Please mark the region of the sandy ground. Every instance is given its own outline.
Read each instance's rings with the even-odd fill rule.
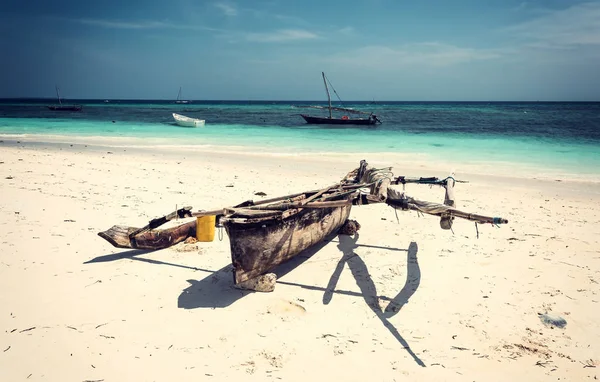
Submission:
[[[255,293],[232,288],[228,235],[209,243],[181,245],[155,252],[120,250],[96,235],[115,224],[138,226],[187,204],[198,210],[229,206],[248,199],[259,200],[258,190],[272,197],[332,185],[364,159],[376,165],[394,166],[396,176],[447,176],[447,165],[429,169],[412,162],[386,162],[386,158],[363,158],[350,155],[330,158],[141,150],[73,145],[10,145],[0,142],[0,381],[186,381],[190,380],[379,381],[492,381],[595,380],[600,373],[600,295],[600,188],[598,183],[533,179],[536,175],[514,178],[507,174],[467,174],[456,168],[457,178],[471,181],[455,188],[459,209],[506,218],[511,222],[503,227],[480,226],[478,239],[473,222],[455,221],[454,232],[440,230],[438,218],[396,211],[384,205],[354,207],[351,216],[362,224],[358,237],[335,236],[318,248],[278,268],[278,285],[273,293]],[[409,184],[407,193],[420,199],[442,202],[444,189]],[[538,313],[558,314],[568,322],[564,329],[545,327]]]

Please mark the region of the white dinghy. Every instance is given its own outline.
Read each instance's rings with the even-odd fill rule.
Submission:
[[[183,115],[172,113],[173,117],[178,125],[184,127],[203,127],[205,124],[205,120],[198,119],[187,117]]]

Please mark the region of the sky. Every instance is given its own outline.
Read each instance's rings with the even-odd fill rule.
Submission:
[[[511,0],[318,0],[287,1],[281,0],[208,1],[194,0],[101,0],[2,0],[0,8],[0,97],[54,97],[57,84],[64,99],[175,99],[181,86],[183,99],[207,100],[326,100],[321,74],[323,70],[342,100],[409,101],[600,101],[600,1],[552,0],[519,1]]]

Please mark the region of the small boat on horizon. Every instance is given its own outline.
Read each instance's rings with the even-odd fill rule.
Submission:
[[[177,100],[176,99],[175,103],[180,104],[186,104],[190,102],[189,100],[182,100],[181,97],[181,86],[178,93]]]
[[[182,115],[176,113],[172,113],[174,119],[177,124],[178,125],[184,127],[203,127],[205,124],[205,120],[198,119],[192,118]]]
[[[58,86],[55,86],[57,95],[58,103],[58,105],[49,105],[46,107],[50,110],[55,111],[81,111],[83,106],[79,105],[63,105],[60,97],[59,90]]]
[[[332,104],[328,84],[328,80],[323,71],[322,74],[323,79],[328,99],[328,107],[318,106],[298,106],[302,107],[320,109],[326,109],[330,112],[328,117],[311,116],[304,114],[300,114],[303,119],[309,124],[319,124],[342,125],[374,125],[378,123],[382,123],[380,119],[375,114],[361,111],[350,108],[338,107],[333,107]],[[339,118],[334,118],[332,111],[342,112],[352,114],[368,114],[369,118],[357,118],[359,117],[352,118],[346,115]],[[337,96],[337,93],[332,86],[333,91]]]

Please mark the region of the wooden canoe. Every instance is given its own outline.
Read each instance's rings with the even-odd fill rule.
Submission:
[[[460,211],[453,207],[454,201],[453,188],[455,180],[452,176],[442,180],[431,178],[410,179],[405,177],[394,178],[390,168],[373,168],[363,160],[358,168],[347,174],[340,182],[326,188],[258,201],[249,200],[234,206],[207,211],[191,212],[192,207],[185,207],[160,218],[154,219],[142,228],[116,226],[97,234],[118,248],[160,249],[166,248],[196,235],[196,220],[186,221],[172,228],[156,229],[161,225],[176,218],[207,216],[216,216],[215,224],[225,228],[229,237],[234,284],[239,284],[259,278],[281,264],[322,241],[342,227],[349,217],[352,205],[384,203],[401,210],[414,210],[442,218],[442,228],[451,228],[447,221],[457,217],[480,223],[496,224],[507,224],[507,219],[478,215]],[[402,183],[438,184],[446,187],[445,204],[420,201],[405,195],[403,191],[388,186]]]
[[[352,201],[350,197],[338,201],[337,206],[318,208],[320,203],[328,206],[327,202],[311,202],[309,208],[292,208],[281,211],[268,211],[242,210],[221,219],[229,237],[234,281],[237,284],[261,275],[267,272],[323,240],[329,235],[337,231],[347,220],[351,211]],[[254,213],[263,212],[262,216]]]

